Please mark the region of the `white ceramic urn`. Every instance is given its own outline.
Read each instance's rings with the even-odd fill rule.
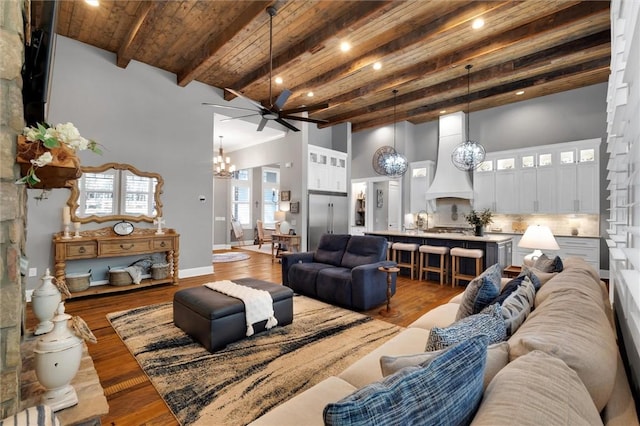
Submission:
[[[75,390],[70,383],[77,373],[80,365],[83,349],[83,341],[68,328],[68,320],[72,317],[64,312],[64,302],[60,302],[57,312],[53,319],[54,326],[52,331],[39,339],[34,350],[35,368],[37,379],[46,389],[42,397],[42,403],[51,407],[54,412],[74,405],[78,403],[78,398]]]
[[[42,282],[40,286],[33,291],[31,302],[33,311],[36,318],[40,321],[34,332],[35,335],[41,335],[49,332],[53,329],[54,325],[51,320],[55,313],[61,300],[61,294],[56,285],[51,281],[55,278],[51,276],[48,267],[45,273],[41,278]]]

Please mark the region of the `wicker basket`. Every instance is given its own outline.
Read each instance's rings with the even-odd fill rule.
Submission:
[[[151,267],[151,278],[155,280],[166,279],[169,275],[169,264],[153,264]]]
[[[133,281],[129,273],[124,269],[120,269],[114,268],[109,270],[109,284],[116,286],[122,286],[129,285],[133,283]]]
[[[90,285],[91,272],[86,273],[72,273],[66,274],[65,279],[66,284],[70,292],[80,292],[88,289]]]

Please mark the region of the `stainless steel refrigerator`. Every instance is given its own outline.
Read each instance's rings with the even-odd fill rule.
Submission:
[[[307,246],[309,251],[314,251],[317,247],[321,236],[326,233],[341,234],[348,234],[348,201],[347,194],[343,193],[316,191],[309,191],[308,196],[308,237]]]

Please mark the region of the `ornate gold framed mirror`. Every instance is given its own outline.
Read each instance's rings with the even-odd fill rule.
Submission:
[[[156,217],[162,217],[162,203],[160,197],[164,182],[160,174],[151,172],[143,172],[131,165],[119,163],[108,163],[100,166],[81,167],[83,175],[77,180],[73,181],[70,198],[67,203],[70,207],[72,221],[81,223],[125,220],[137,222],[153,222]]]

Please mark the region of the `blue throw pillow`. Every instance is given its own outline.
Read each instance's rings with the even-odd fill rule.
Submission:
[[[473,279],[467,286],[464,293],[456,315],[456,321],[478,313],[491,304],[495,298],[499,295],[500,291],[502,271],[500,264],[494,264],[488,268],[480,275]]]
[[[462,319],[445,328],[433,327],[430,331],[425,351],[431,351],[443,349],[473,337],[480,335],[486,335],[489,339],[489,344],[500,342],[506,339],[506,326],[502,314],[501,306],[498,304],[493,304],[480,313]]]
[[[337,402],[328,404],[324,409],[323,414],[325,425],[337,426],[348,425],[429,425],[442,424],[450,425],[469,424],[474,416],[482,396],[483,379],[486,362],[488,340],[486,336],[477,336],[452,347],[435,358],[417,366],[409,366],[379,381],[366,386]]]
[[[527,279],[527,275],[523,274],[515,278],[514,278],[507,283],[499,294],[492,302],[492,304],[496,303],[501,304],[515,291],[516,291],[521,284],[522,284],[526,277]]]

